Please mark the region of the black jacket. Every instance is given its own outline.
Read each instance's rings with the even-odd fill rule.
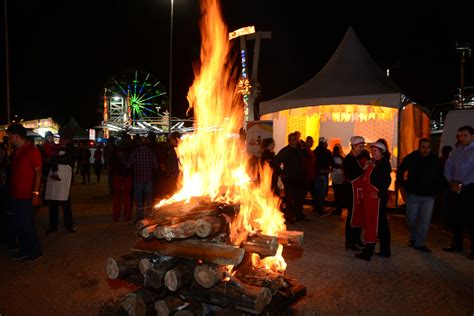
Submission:
[[[346,155],[343,160],[342,166],[346,180],[346,181],[350,182],[354,180],[363,174],[363,169],[354,155],[350,153],[350,154]]]
[[[439,159],[434,155],[431,154],[427,157],[422,157],[417,149],[404,158],[397,171],[397,181],[398,185],[405,188],[407,192],[413,194],[421,196],[433,196],[440,192],[443,182],[442,166]],[[404,178],[404,173],[408,171],[408,176],[406,180]]]
[[[332,154],[330,150],[323,146],[318,145],[314,151],[316,162],[316,173],[319,175],[327,175],[330,171],[331,166],[332,168],[333,163],[333,159]]]
[[[275,170],[285,178],[298,179],[304,179],[304,157],[303,150],[297,147],[292,147],[288,145],[280,150],[276,156],[275,155],[274,164]],[[283,164],[283,170],[281,170],[280,165]]]
[[[374,186],[379,190],[379,198],[386,200],[388,197],[388,189],[391,183],[392,179],[390,174],[392,170],[389,160],[386,158],[379,161],[375,161],[375,166],[371,174],[370,179],[370,183]]]

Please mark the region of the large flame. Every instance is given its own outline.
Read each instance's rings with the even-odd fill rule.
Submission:
[[[195,80],[188,93],[187,97],[195,119],[195,131],[181,140],[177,149],[181,164],[182,177],[180,190],[168,200],[161,201],[157,207],[179,201],[189,202],[192,197],[206,196],[216,201],[240,203],[240,213],[231,224],[231,241],[238,246],[252,231],[268,235],[277,236],[278,232],[285,230],[284,219],[279,209],[279,200],[271,191],[271,169],[265,165],[259,172],[258,180],[249,176],[247,163],[249,158],[245,150],[245,145],[239,137],[239,131],[243,124],[243,108],[240,96],[236,91],[237,76],[229,57],[230,49],[227,29],[223,21],[217,0],[201,0],[202,13],[201,28],[202,42],[199,67],[195,67]]]

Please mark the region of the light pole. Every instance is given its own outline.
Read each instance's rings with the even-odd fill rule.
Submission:
[[[172,60],[173,54],[172,56],[173,38],[173,16],[174,0],[171,0],[171,10],[170,15],[171,13],[170,26],[170,41],[169,62],[169,111],[168,126],[169,132],[171,132],[172,122]]]
[[[5,47],[6,53],[5,51],[6,61],[6,91],[7,113],[7,123],[10,124],[11,120],[11,113],[10,94],[10,86],[9,65],[9,45],[8,32],[7,11],[7,0],[4,0],[4,4],[5,24]]]

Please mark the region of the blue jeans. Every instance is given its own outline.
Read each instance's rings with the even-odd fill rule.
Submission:
[[[316,202],[315,204],[316,208],[316,212],[320,212],[324,211],[324,202],[328,192],[328,175],[318,175],[316,178],[315,184]]]
[[[147,182],[134,182],[134,192],[136,203],[136,220],[140,220],[152,210],[153,204],[153,181]],[[145,205],[143,204],[145,200]]]
[[[41,246],[35,226],[35,209],[33,208],[31,199],[11,199],[12,210],[14,214],[15,221],[15,225],[20,246],[20,250],[21,254],[28,256],[38,256],[42,254]]]
[[[410,240],[414,241],[414,246],[417,247],[424,246],[426,239],[431,220],[433,210],[434,202],[434,196],[420,196],[408,193],[407,194],[406,209],[407,221],[410,234]]]

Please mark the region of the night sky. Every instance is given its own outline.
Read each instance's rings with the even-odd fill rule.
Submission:
[[[352,26],[364,45],[379,65],[384,68],[391,67],[392,79],[411,97],[425,105],[449,102],[459,84],[459,58],[455,48],[456,41],[466,41],[474,44],[474,14],[463,5],[452,2],[403,5],[380,1],[375,6],[353,1],[349,4],[333,1],[329,4],[316,1],[222,0],[223,13],[230,30],[253,24],[258,31],[272,31],[272,39],[262,42],[259,71],[259,77],[262,88],[262,100],[271,99],[293,89],[311,78],[323,67],[339,44],[347,28]],[[8,0],[12,113],[27,119],[51,116],[64,125],[72,115],[84,127],[100,124],[101,117],[98,111],[105,82],[115,73],[129,69],[141,69],[150,72],[168,88],[170,2],[165,0],[91,0],[72,1]],[[192,64],[199,59],[200,41],[198,23],[200,14],[198,0],[175,0],[174,10],[173,83],[173,114],[184,118],[187,107],[186,95],[193,78]],[[1,97],[0,123],[6,122],[5,89],[4,13],[2,2],[1,45]],[[466,66],[466,84],[474,85],[472,60]],[[250,54],[254,46],[249,41]]]

